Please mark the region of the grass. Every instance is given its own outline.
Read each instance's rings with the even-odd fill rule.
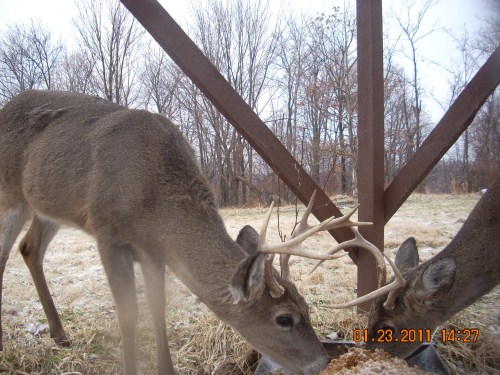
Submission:
[[[112,300],[93,239],[73,229],[63,229],[54,240],[47,253],[45,268],[50,287],[72,345],[68,348],[58,347],[45,331],[35,335],[26,329],[27,323],[44,325],[46,321],[28,272],[19,253],[13,252],[9,261],[4,279],[3,318],[3,332],[4,351],[0,355],[0,374],[94,374],[105,375],[119,373],[121,365],[120,340]],[[181,284],[171,274],[167,277],[168,311],[167,320],[172,357],[179,374],[196,375],[214,374],[223,375],[251,374],[257,359],[251,348],[229,327],[222,323]],[[356,295],[356,270],[348,256],[338,260],[325,263],[312,275],[307,274],[315,262],[303,259],[293,259],[291,268],[294,281],[311,306],[311,319],[320,339],[335,331],[349,341],[354,329],[366,327],[366,317],[356,313],[354,308],[343,310],[325,309],[322,305],[347,301]],[[429,258],[443,248],[458,230],[480,196],[474,194],[461,196],[441,195],[413,195],[386,227],[386,252],[393,254],[398,245],[410,235],[417,238],[422,259]],[[448,327],[480,328],[480,334],[477,345],[437,343],[440,354],[452,373],[461,374],[477,373],[481,374],[496,373],[500,370],[499,356],[500,308],[499,287],[443,325]],[[140,308],[140,319],[138,331],[138,360],[142,374],[156,374],[156,353],[152,328],[146,306],[142,281],[138,274],[138,289]],[[221,209],[229,233],[234,237],[246,223],[258,228],[267,208]],[[295,219],[295,207],[290,206],[280,209],[280,230],[289,234]],[[324,233],[307,241],[305,246],[328,249],[332,244],[331,237]],[[279,241],[278,226],[274,215],[268,233],[270,241]],[[344,213],[353,204],[353,200],[343,199]]]

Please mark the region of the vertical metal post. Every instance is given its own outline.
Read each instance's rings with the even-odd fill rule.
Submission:
[[[357,32],[358,106],[358,168],[359,220],[372,222],[373,226],[365,226],[360,228],[361,234],[383,251],[384,243],[384,104],[383,77],[382,6],[382,0],[357,0]],[[358,296],[364,295],[377,288],[377,273],[375,261],[366,251],[358,248]],[[368,311],[372,302],[369,302],[358,306],[358,312]]]

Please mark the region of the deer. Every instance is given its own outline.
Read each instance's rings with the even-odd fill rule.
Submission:
[[[395,264],[405,281],[405,286],[393,292],[395,302],[388,307],[383,296],[379,296],[373,303],[369,313],[367,348],[381,348],[395,356],[407,359],[417,348],[420,342],[406,343],[396,342],[401,336],[401,330],[429,330],[433,333],[438,326],[486,294],[500,282],[500,247],[498,237],[500,233],[500,175],[498,175],[488,190],[480,199],[456,235],[446,247],[432,258],[420,264],[416,240],[412,237],[403,242],[396,254]],[[394,341],[382,343],[372,342],[377,336],[379,329],[392,331]]]
[[[137,374],[135,333],[138,317],[134,263],[140,263],[156,338],[158,375],[176,374],[169,351],[165,319],[165,270],[166,266],[219,318],[233,328],[259,352],[282,366],[287,374],[312,375],[326,367],[329,359],[311,324],[307,304],[287,275],[288,265],[284,261],[281,274],[273,265],[274,254],[302,256],[320,260],[334,259],[332,255],[316,251],[306,251],[300,244],[315,233],[344,226],[351,228],[357,237],[345,245],[367,249],[375,256],[381,274],[385,274],[385,263],[378,249],[359,235],[355,227],[362,224],[349,221],[353,212],[338,218],[332,217],[318,224],[309,224],[308,219],[314,203],[312,197],[294,236],[283,243],[269,244],[266,240],[266,232],[271,214],[272,204],[257,238],[252,231],[242,230],[236,242],[229,236],[216,206],[214,196],[191,147],[177,126],[161,115],[138,109],[129,109],[94,96],[67,92],[27,90],[12,99],[0,110],[0,234],[0,294],[6,265],[11,250],[25,223],[31,218],[30,226],[19,244],[19,249],[30,272],[48,321],[50,336],[61,345],[70,345],[47,284],[43,269],[43,261],[48,245],[62,225],[69,225],[80,229],[94,237],[113,298],[120,330],[124,375]]]

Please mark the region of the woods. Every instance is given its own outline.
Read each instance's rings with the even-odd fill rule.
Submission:
[[[282,142],[327,194],[355,194],[357,183],[357,133],[356,18],[354,6],[348,2],[312,16],[274,10],[265,0],[252,1],[234,0],[211,2],[195,1],[185,30],[204,53]],[[67,46],[37,19],[25,24],[9,24],[0,31],[0,106],[21,91],[32,88],[74,91],[96,95],[131,108],[144,108],[164,114],[178,124],[194,148],[204,171],[213,186],[219,206],[266,203],[270,196],[278,195],[285,200],[293,200],[293,195],[226,120],[170,60],[121,4],[118,0],[83,1],[77,3],[78,14],[72,21],[74,34]],[[421,99],[426,96],[420,51],[435,30],[422,24],[436,2],[428,1],[404,1],[404,7],[389,14],[399,27],[398,37],[385,35],[384,45],[385,73],[385,180],[387,185],[411,157],[433,126],[431,111]],[[421,185],[421,191],[440,192],[471,192],[486,187],[500,168],[500,96],[498,88],[484,105],[467,131]],[[465,28],[461,35],[453,35],[460,57],[447,67],[437,66],[449,79],[447,100],[435,99],[445,110],[497,46],[500,39],[500,23],[498,17],[484,22],[480,34],[472,36]]]

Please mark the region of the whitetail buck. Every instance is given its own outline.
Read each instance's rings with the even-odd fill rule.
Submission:
[[[266,222],[260,234],[257,252],[248,255],[242,247],[253,247],[245,241],[245,232],[240,237],[241,247],[230,238],[216,209],[211,191],[195,160],[193,151],[177,128],[164,117],[141,110],[130,110],[98,98],[80,94],[44,91],[25,91],[9,102],[0,112],[0,220],[2,237],[0,259],[0,291],[7,259],[14,242],[28,218],[33,217],[32,223],[19,248],[31,273],[48,320],[51,336],[60,344],[69,344],[46,283],[42,264],[46,249],[61,224],[70,224],[96,237],[100,255],[114,299],[122,338],[125,375],[136,375],[135,332],[138,312],[133,267],[134,260],[141,264],[156,334],[159,374],[175,374],[166,337],[164,275],[166,264],[217,316],[231,325],[255,348],[289,370],[291,374],[314,374],[326,366],[328,358],[310,323],[307,305],[294,286],[272,268],[272,253],[287,253],[321,259],[332,259],[329,255],[304,252],[299,244],[315,232],[341,226],[353,226],[348,217],[327,220],[315,226],[306,223],[312,207],[312,201],[294,238],[284,244],[270,246],[265,241]],[[358,236],[353,246],[365,247],[376,255],[382,272],[385,266],[378,249]]]
[[[382,343],[372,343],[371,339],[377,337],[379,328],[392,330],[394,338],[400,338],[401,330],[434,330],[441,324],[466,307],[470,305],[500,283],[500,174],[481,198],[453,240],[438,254],[420,265],[415,239],[411,238],[405,241],[398,251],[395,261],[406,282],[406,287],[396,294],[395,303],[392,308],[383,307],[384,297],[377,299],[371,307],[368,326],[368,346],[381,348],[399,357],[406,358],[419,346],[419,342],[409,343],[392,342]]]

